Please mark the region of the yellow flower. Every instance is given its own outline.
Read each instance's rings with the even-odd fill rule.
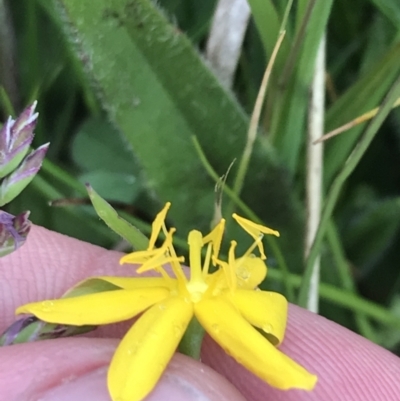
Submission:
[[[127,278],[123,277],[98,277],[121,288],[116,290],[70,298],[32,303],[19,307],[16,313],[31,313],[46,322],[77,325],[101,325],[129,319],[145,311],[123,338],[114,355],[108,373],[108,386],[113,401],[139,401],[149,394],[156,384],[176,349],[191,319],[195,316],[212,338],[228,353],[249,370],[272,386],[282,389],[298,388],[311,391],[318,379],[276,348],[283,340],[287,317],[287,301],[281,294],[255,289],[266,275],[265,257],[261,240],[264,234],[280,235],[275,231],[235,215],[234,219],[254,238],[254,243],[242,257],[235,258],[236,242],[232,241],[227,262],[218,259],[225,223],[223,219],[206,237],[196,230],[191,231],[188,236],[190,269],[190,279],[185,276],[182,267],[183,257],[178,257],[172,244],[174,229],[167,232],[164,222],[170,204],[168,203],[153,222],[152,233],[147,250],[134,252],[121,258],[120,264],[129,263],[141,264],[137,273],[154,270],[159,273],[160,277]],[[161,247],[154,246],[161,230],[167,238]],[[220,267],[215,273],[209,273],[210,264]],[[257,247],[262,257],[253,256],[252,252]],[[169,264],[174,275],[168,274],[164,266]],[[205,247],[205,256],[202,262],[202,248]],[[257,329],[264,331],[264,336]]]

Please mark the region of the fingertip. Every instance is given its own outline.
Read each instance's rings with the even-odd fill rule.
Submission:
[[[79,400],[102,401],[110,401],[106,380],[108,366],[118,342],[114,340],[79,338],[69,339],[50,340],[34,343],[17,345],[6,347],[0,349],[0,380],[1,398],[10,401],[30,401],[34,400],[49,401],[75,401]],[[215,401],[245,401],[242,395],[223,377],[208,367],[192,359],[177,353],[168,365],[160,380],[153,391],[146,397],[146,401],[196,401],[200,400]]]
[[[367,399],[391,401],[397,401],[400,390],[400,361],[398,357],[358,335],[324,318],[290,304],[288,325],[284,341],[280,350],[292,358],[318,377],[318,381],[314,390],[310,392],[299,390],[280,391],[272,388],[244,368],[224,353],[222,349],[207,336],[205,340],[202,355],[203,361],[208,365],[228,378],[246,397],[250,401],[264,401],[268,399],[273,399],[285,401],[335,401],[339,399],[349,401],[363,401]]]

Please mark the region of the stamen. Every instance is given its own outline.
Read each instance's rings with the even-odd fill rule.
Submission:
[[[203,265],[202,272],[203,280],[205,280],[205,279],[209,273],[209,269],[211,258],[212,244],[209,243],[207,249],[206,256]]]
[[[184,262],[184,257],[178,257],[171,241],[171,243],[168,248],[169,253],[171,256],[171,262],[170,262],[172,270],[176,277],[180,286],[181,287],[186,285],[187,283],[187,279],[184,273],[180,264]]]
[[[225,219],[221,219],[221,221],[216,225],[212,231],[203,238],[203,243],[204,245],[210,242],[212,243],[213,255],[212,261],[213,260],[217,258],[218,258],[221,244],[225,226]]]
[[[150,237],[149,242],[148,250],[152,250],[158,237],[162,227],[165,226],[164,221],[165,223],[166,215],[172,203],[168,202],[167,202],[163,209],[158,213],[155,219],[152,224],[152,232]]]
[[[262,234],[259,235],[259,236],[248,249],[244,254],[242,257],[242,260],[247,257],[251,255],[253,250],[257,247],[259,247],[259,245],[262,241],[264,235]],[[261,259],[265,260],[266,258],[267,260],[266,254],[265,256],[264,252],[260,252],[261,256]]]

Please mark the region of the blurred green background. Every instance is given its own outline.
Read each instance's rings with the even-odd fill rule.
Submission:
[[[151,220],[166,201],[172,201],[169,223],[177,227],[183,254],[186,235],[191,228],[209,229],[214,214],[215,183],[193,142],[195,136],[207,161],[218,176],[225,174],[232,161],[236,159],[227,179],[228,186],[233,187],[245,144],[249,122],[265,68],[277,39],[287,3],[281,0],[249,0],[252,13],[245,35],[231,89],[222,86],[203,58],[216,4],[213,0],[161,0],[155,5],[151,0],[62,0],[0,0],[0,46],[1,120],[18,113],[36,98],[40,115],[34,146],[50,141],[51,145],[44,166],[32,183],[6,210],[15,213],[29,208],[33,223],[109,248],[121,247],[120,239],[99,220],[90,205],[84,185],[88,181],[99,194],[132,219],[145,233],[149,232]],[[289,14],[286,36],[275,63],[256,139],[239,198],[260,220],[281,232],[280,240],[267,242],[269,277],[264,286],[282,291],[294,301],[305,265],[304,256],[307,118],[311,82],[318,45],[325,31],[327,44],[325,133],[336,128],[380,104],[400,73],[400,3],[396,0],[295,0]],[[395,108],[384,122],[355,170],[344,183],[319,250],[321,257],[321,313],[394,351],[400,351],[400,265],[398,255],[400,247],[400,112]],[[366,122],[327,142],[324,153],[324,197],[367,127]],[[225,194],[222,209],[225,216],[234,211],[251,218]],[[227,241],[234,237],[242,240],[241,252],[250,241],[229,222]]]

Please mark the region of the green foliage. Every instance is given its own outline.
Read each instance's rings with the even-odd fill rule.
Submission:
[[[252,110],[263,72],[277,39],[288,1],[249,0],[253,14],[234,81],[234,93],[221,86],[200,55],[207,38],[215,1],[163,0],[155,4],[149,0],[21,0],[17,2],[8,1],[16,39],[15,54],[0,54],[1,58],[15,57],[19,76],[17,93],[11,93],[12,105],[17,111],[37,97],[40,116],[34,146],[50,141],[49,158],[29,188],[9,207],[9,211],[31,209],[33,222],[110,248],[119,240],[93,213],[83,184],[89,182],[104,199],[90,193],[97,208],[103,208],[103,218],[125,239],[127,219],[147,235],[153,217],[166,201],[172,202],[169,224],[177,227],[181,246],[186,247],[185,235],[192,228],[207,230],[213,217],[215,179],[209,175],[210,168],[219,175],[224,174],[233,160],[242,158],[249,121],[248,111]],[[317,47],[323,34],[327,32],[327,96],[325,120],[326,133],[381,104],[400,72],[400,9],[397,0],[348,0],[324,1],[300,0],[293,3],[286,26],[286,36],[273,71],[257,138],[240,197],[239,208],[281,232],[281,239],[268,244],[269,279],[262,285],[289,292],[301,287],[301,274],[304,270],[303,251],[305,218],[304,207],[308,105]],[[394,349],[400,341],[394,330],[399,324],[400,273],[397,268],[400,237],[399,193],[400,111],[394,110],[383,125],[381,119],[355,127],[327,143],[324,158],[324,193],[326,197],[324,224],[315,254],[322,253],[322,280],[320,293],[329,316],[372,339]],[[355,149],[371,143],[368,150],[364,147],[352,167],[354,173],[344,169]],[[234,163],[226,184],[232,188],[239,163]],[[50,208],[46,203],[62,198],[62,206]],[[204,155],[202,160],[192,140],[194,135]],[[1,95],[3,115],[10,107]],[[223,213],[230,196],[229,189],[224,196]],[[228,224],[231,239],[239,234]],[[381,291],[376,284],[377,278],[386,284]],[[0,71],[0,84],[9,91],[12,86],[5,85]],[[127,238],[132,245],[139,239]],[[135,217],[126,215],[133,209]]]
[[[122,237],[132,245],[135,250],[145,250],[148,246],[148,239],[139,230],[132,226],[125,220],[118,216],[117,212],[89,186],[87,187],[90,199],[98,215],[111,229]]]

